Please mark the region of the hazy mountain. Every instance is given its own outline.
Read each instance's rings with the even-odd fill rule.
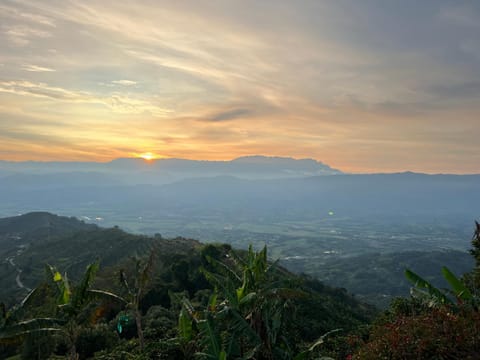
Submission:
[[[83,185],[98,184],[164,184],[187,178],[226,176],[234,176],[246,179],[262,179],[291,178],[318,175],[326,175],[337,174],[341,172],[313,159],[298,159],[277,157],[252,156],[226,161],[204,161],[180,159],[160,159],[148,161],[136,158],[117,159],[107,163],[83,162],[16,162],[0,161],[0,180],[4,179],[0,184],[7,187],[13,182],[25,183],[32,182],[49,187],[52,181],[56,183],[63,182],[74,185],[82,182]]]
[[[0,187],[9,188],[37,189],[42,188],[74,187],[91,186],[108,186],[125,184],[126,182],[116,176],[97,172],[63,172],[61,173],[42,173],[38,174],[24,173],[17,173],[0,177]]]
[[[109,185],[108,181],[90,181],[81,177],[82,181],[62,182],[63,177],[46,182],[14,181],[4,178],[8,185],[0,186],[0,211],[12,208],[20,212],[30,209],[43,209],[56,212],[66,208],[73,209],[77,208],[118,209],[135,214],[139,211],[147,211],[169,216],[174,213],[188,216],[221,212],[234,217],[239,213],[247,213],[253,217],[270,215],[281,216],[303,216],[314,217],[318,214],[333,211],[338,215],[359,216],[385,215],[396,216],[463,216],[469,219],[476,218],[480,212],[480,175],[427,175],[408,173],[378,175],[338,175],[288,179],[247,180],[229,176],[187,179],[164,185],[117,185],[113,180]]]

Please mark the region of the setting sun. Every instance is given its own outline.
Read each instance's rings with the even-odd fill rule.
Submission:
[[[138,156],[141,158],[142,158],[147,161],[151,161],[151,160],[155,159],[154,153],[153,155],[151,152],[146,152],[148,153],[143,153]]]

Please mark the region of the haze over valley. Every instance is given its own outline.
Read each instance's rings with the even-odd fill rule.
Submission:
[[[117,226],[129,232],[150,235],[159,234],[170,238],[182,236],[208,243],[226,242],[240,249],[252,244],[257,248],[268,245],[272,259],[280,259],[283,265],[296,271],[311,274],[329,283],[344,287],[360,296],[370,297],[371,302],[385,306],[393,295],[407,295],[408,285],[402,278],[402,253],[416,252],[406,258],[414,259],[429,256],[434,263],[436,256],[454,263],[458,272],[466,271],[470,263],[467,252],[470,245],[472,225],[480,203],[480,175],[431,175],[408,172],[388,174],[348,174],[315,160],[256,156],[250,156],[228,161],[215,161],[120,159],[108,163],[56,162],[1,162],[0,214],[5,217],[39,210],[69,216],[103,227]],[[396,272],[402,287],[395,284],[380,294],[370,290],[364,292],[350,276],[380,276],[386,270],[378,264],[384,256],[390,257],[389,272]],[[344,278],[335,269],[342,260],[369,263]],[[410,263],[410,267],[423,266],[425,260]]]

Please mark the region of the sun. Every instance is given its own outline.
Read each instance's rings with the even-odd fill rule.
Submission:
[[[146,152],[148,153],[143,153],[138,156],[141,158],[142,158],[147,161],[151,161],[151,160],[155,159],[155,155],[150,152]]]

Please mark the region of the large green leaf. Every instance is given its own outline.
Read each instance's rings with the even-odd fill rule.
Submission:
[[[446,267],[442,267],[442,272],[444,277],[447,281],[451,287],[456,297],[465,301],[469,301],[473,299],[473,297],[471,293],[467,287]]]
[[[50,280],[57,292],[57,300],[59,305],[64,305],[69,303],[71,294],[70,286],[68,280],[67,275],[62,276],[58,270],[53,266],[46,264],[45,269],[46,269],[47,277]]]
[[[88,301],[88,290],[95,278],[97,272],[99,268],[99,261],[88,265],[82,279],[76,288],[74,292],[72,297],[72,301],[71,301],[73,309],[78,309],[84,304]]]
[[[217,330],[216,330],[214,322],[211,316],[207,316],[207,318],[196,322],[202,336],[204,345],[207,349],[207,352],[202,353],[211,359],[219,359],[221,355],[222,348],[221,347],[221,338]]]
[[[226,308],[226,311],[231,320],[231,329],[233,333],[237,336],[244,336],[254,343],[259,344],[261,340],[256,332],[252,329],[250,325],[241,315],[236,309]]]
[[[42,332],[61,331],[62,320],[53,318],[38,318],[30,320],[16,323],[12,325],[4,327],[0,330],[0,341],[17,337],[25,335],[36,332]]]
[[[149,256],[147,261],[141,270],[139,282],[139,288],[140,292],[143,292],[149,281],[155,265],[157,249],[154,246],[150,252]]]
[[[0,328],[4,326],[5,323],[7,318],[6,307],[4,303],[0,303]]]
[[[425,289],[431,297],[435,298],[439,303],[444,304],[453,304],[453,302],[441,291],[424,279],[417,274],[407,268],[405,271],[405,275],[408,280],[413,283],[414,286],[421,289]]]
[[[179,315],[178,327],[179,331],[181,337],[184,342],[188,342],[192,340],[193,336],[192,320],[185,309],[183,308],[182,308]]]
[[[118,301],[124,304],[127,304],[128,302],[126,299],[120,296],[110,292],[102,290],[94,289],[88,289],[87,292],[89,298],[104,299],[109,299]]]
[[[217,289],[221,290],[223,296],[229,303],[232,306],[238,307],[238,298],[237,291],[234,284],[230,278],[211,272],[203,268],[201,271],[207,280],[212,285]]]
[[[309,356],[316,348],[324,343],[326,337],[330,336],[332,334],[342,331],[342,329],[335,329],[328,332],[323,335],[314,343],[306,350],[301,352],[294,357],[294,360],[303,360],[308,359]],[[323,359],[326,360],[331,358],[326,357],[321,357],[319,360]]]

